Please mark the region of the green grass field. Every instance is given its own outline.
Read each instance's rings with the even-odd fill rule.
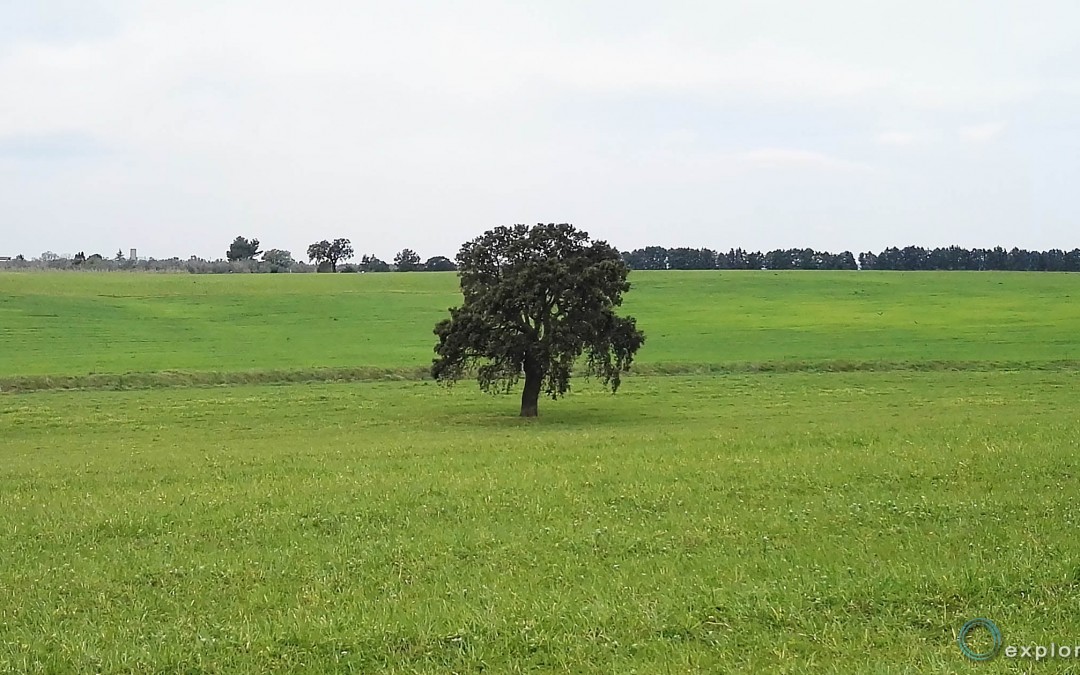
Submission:
[[[431,329],[459,299],[455,275],[444,273],[348,275],[256,275],[0,274],[0,376],[75,375],[165,371],[247,371],[341,367],[422,368],[430,363],[434,341]],[[636,272],[624,310],[636,316],[649,339],[639,358],[642,365],[851,361],[950,362],[1080,360],[1080,276],[1054,273]]]
[[[967,619],[984,616],[997,621],[1007,645],[1080,644],[1080,276],[1057,274],[635,273],[626,308],[649,335],[640,363],[648,374],[629,377],[614,397],[586,383],[559,402],[541,401],[541,418],[523,421],[513,398],[483,396],[468,382],[449,391],[426,380],[0,393],[0,673],[826,673],[1080,672],[1080,659],[966,661],[955,634]],[[431,326],[456,301],[452,274],[188,277],[90,274],[0,275],[0,377],[378,367],[386,373],[418,372],[430,360]],[[852,372],[723,372],[724,365],[797,363],[795,371],[854,360],[877,368]],[[667,371],[717,365],[717,373],[663,375]]]

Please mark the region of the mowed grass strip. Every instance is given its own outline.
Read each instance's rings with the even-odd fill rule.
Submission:
[[[272,385],[342,382],[418,381],[431,379],[428,366],[393,368],[353,367],[298,369],[294,370],[210,371],[162,371],[141,373],[73,375],[39,375],[0,377],[0,393],[21,393],[52,390],[82,391],[93,390],[134,390],[175,387],[202,387],[267,384]],[[904,372],[1033,371],[1080,371],[1080,361],[1061,360],[1055,361],[860,361],[838,360],[816,361],[785,360],[773,362],[749,363],[649,363],[636,365],[625,377],[679,375],[724,375],[754,373]]]
[[[68,273],[0,274],[0,375],[11,389],[15,378],[46,375],[59,378],[148,374],[169,371],[197,381],[202,373],[244,373],[248,381],[259,381],[259,373],[278,373],[260,381],[280,381],[282,373],[367,369],[422,371],[432,358],[433,326],[460,298],[454,273],[299,275],[177,275]],[[774,364],[820,364],[1005,363],[1080,362],[1080,275],[1044,273],[711,272],[634,272],[624,311],[637,317],[648,338],[637,362],[647,372],[744,364],[766,370],[798,369]],[[159,386],[185,377],[160,377]]]
[[[1080,639],[1080,582],[1077,383],[1067,372],[895,373],[756,374],[751,376],[632,378],[616,397],[585,387],[564,401],[543,403],[539,421],[518,421],[512,398],[488,398],[465,386],[450,394],[430,382],[33,394],[0,398],[0,672],[613,672],[968,672],[954,637],[965,620],[982,615],[997,621],[1011,645]],[[980,672],[1012,672],[1022,665],[998,659]]]

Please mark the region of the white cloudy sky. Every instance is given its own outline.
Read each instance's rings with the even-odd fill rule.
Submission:
[[[386,260],[406,245],[426,256],[455,253],[460,243],[497,224],[569,221],[623,249],[653,244],[765,249],[797,246],[856,251],[906,245],[1080,247],[1080,7],[1076,0],[795,0],[458,2],[290,0],[0,0],[0,255],[139,249],[142,255],[220,257],[238,233],[301,255],[311,241],[342,236]]]

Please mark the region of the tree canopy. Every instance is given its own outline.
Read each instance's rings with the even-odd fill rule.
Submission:
[[[867,251],[857,256],[846,250],[836,254],[807,248],[779,249],[763,253],[734,248],[725,253],[709,249],[671,248],[650,246],[623,253],[623,258],[632,270],[714,269],[727,270],[902,270],[906,271],[945,270],[1080,271],[1080,249],[1031,251],[1014,247],[1008,250],[1002,247],[967,249],[957,246],[928,249],[919,246],[889,247],[877,253]]]
[[[259,246],[260,246],[259,240],[254,238],[250,240],[238,235],[230,246],[227,252],[227,260],[231,262],[254,259],[260,252]]]
[[[524,376],[520,415],[524,417],[536,417],[541,390],[554,400],[569,390],[573,367],[584,353],[586,375],[598,378],[613,393],[620,387],[620,374],[628,370],[645,337],[632,318],[614,314],[630,284],[627,280],[629,269],[616,250],[603,241],[590,241],[588,234],[568,224],[498,227],[463,245],[456,258],[464,304],[449,309],[450,317],[439,322],[434,331],[438,338],[431,372],[436,381],[454,383],[474,368],[480,388],[489,393],[509,392]]]
[[[269,266],[271,272],[286,272],[290,271],[295,262],[292,257],[291,252],[280,249],[272,249],[267,251],[263,255],[263,262]]]
[[[394,259],[395,267],[397,271],[416,271],[421,269],[421,258],[415,251],[405,248],[397,254]]]
[[[428,259],[423,265],[422,269],[425,271],[432,271],[436,272],[441,271],[456,271],[457,268],[453,261],[444,256],[435,256]]]
[[[360,269],[365,272],[389,272],[391,268],[389,264],[373,255],[364,255],[361,260]]]
[[[332,241],[324,240],[309,245],[307,251],[309,261],[315,261],[319,266],[328,265],[331,272],[336,272],[338,263],[351,258],[354,254],[354,250],[349,239],[343,238],[338,238]]]

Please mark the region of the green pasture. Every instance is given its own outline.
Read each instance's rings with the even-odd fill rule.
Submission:
[[[615,397],[589,388],[546,407],[536,424],[516,419],[514,404],[463,388],[452,396],[428,382],[168,389],[139,392],[50,392],[0,397],[0,433],[4,440],[0,516],[0,672],[390,672],[401,673],[492,672],[653,673],[676,672],[976,672],[959,653],[953,637],[965,619],[986,615],[998,621],[1011,645],[1080,638],[1080,505],[1075,374],[1074,373],[849,373],[635,378]],[[1014,672],[1016,665],[1001,659],[978,672]]]
[[[359,367],[414,369],[430,364],[434,340],[431,329],[459,299],[455,275],[448,273],[301,275],[170,275],[109,273],[9,274],[0,274],[0,377],[172,371],[220,372]],[[1080,360],[1080,275],[1042,273],[709,272],[634,272],[624,311],[635,315],[649,338],[638,362],[648,365],[851,361],[950,362]]]
[[[648,334],[640,365],[615,396],[582,382],[563,401],[541,401],[540,419],[519,420],[515,398],[482,396],[470,381],[449,390],[418,376],[431,357],[433,324],[457,298],[452,274],[300,275],[0,274],[0,382],[92,383],[82,390],[0,394],[0,673],[933,673],[1080,672],[1080,659],[967,661],[955,643],[956,633],[970,617],[996,620],[1007,645],[1080,644],[1080,442],[1078,342],[1080,275],[987,273],[634,273],[626,307]],[[96,387],[88,374],[126,373],[129,391]],[[238,384],[274,370],[283,384]]]

